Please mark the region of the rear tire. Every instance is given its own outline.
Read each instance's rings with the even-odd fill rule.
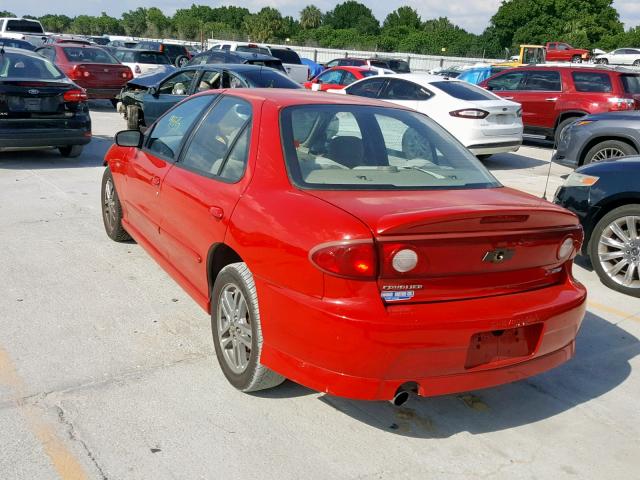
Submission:
[[[632,65],[635,67],[640,67],[640,58],[639,60],[635,60]]]
[[[127,231],[122,226],[122,208],[110,170],[107,166],[103,175],[101,191],[101,206],[104,226],[107,234],[111,239],[117,242],[122,242],[132,240]]]
[[[216,278],[211,295],[211,320],[214,345],[219,364],[226,378],[234,387],[243,392],[252,392],[274,387],[282,383],[285,378],[264,366],[260,362],[263,340],[257,294],[252,274],[244,262],[230,264],[223,268]]]
[[[576,64],[582,63],[582,57],[579,55],[574,55],[571,60],[571,63],[578,63]]]
[[[59,151],[61,155],[66,158],[75,158],[81,155],[83,149],[83,145],[69,145],[67,146],[59,147]]]
[[[599,64],[604,65],[608,65],[608,59],[604,58],[597,60],[598,65]]]
[[[638,273],[640,266],[640,240],[632,240],[628,234],[628,221],[635,222],[636,230],[640,229],[640,204],[631,204],[614,209],[605,215],[597,224],[591,236],[589,247],[589,254],[592,264],[602,283],[612,289],[619,292],[636,297],[640,297],[640,280]],[[615,231],[627,236],[629,241],[625,241]],[[625,281],[629,281],[629,285],[625,285]],[[620,247],[616,246],[616,242]]]
[[[110,100],[110,101],[114,109],[117,109],[118,101],[117,99],[113,98],[111,99]]]
[[[177,57],[174,63],[177,68],[180,68],[184,66],[188,63],[189,59],[186,56],[182,55]]]
[[[139,117],[139,107],[135,105],[129,105],[126,107],[127,121],[127,128],[130,130],[137,130],[140,128]]]
[[[638,154],[638,151],[630,145],[624,142],[617,140],[608,140],[597,144],[588,151],[583,161],[583,165],[605,161],[611,159],[615,159]]]

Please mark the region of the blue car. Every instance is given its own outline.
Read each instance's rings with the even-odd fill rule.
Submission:
[[[24,50],[35,51],[36,47],[32,44],[26,41],[17,39],[7,38],[0,38],[0,47],[6,47],[23,49]]]
[[[118,97],[118,110],[126,116],[128,130],[148,127],[174,105],[190,95],[211,89],[232,88],[285,88],[298,89],[302,87],[280,71],[262,65],[240,64],[204,64],[184,67],[169,73],[163,72],[140,76],[128,82]]]
[[[463,70],[457,77],[458,80],[462,80],[476,85],[480,84],[481,82],[497,73],[510,68],[511,67],[499,67],[487,65],[485,66],[473,67],[469,69]]]
[[[301,58],[301,62],[308,67],[310,72],[310,77],[308,78],[314,78],[318,75],[324,71],[324,67],[321,65],[309,59],[305,58]]]

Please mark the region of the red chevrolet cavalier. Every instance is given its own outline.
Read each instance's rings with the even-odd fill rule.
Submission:
[[[247,392],[275,386],[288,378],[319,391],[359,399],[393,399],[413,390],[424,397],[500,385],[545,371],[571,359],[585,309],[586,289],[572,277],[572,260],[583,238],[576,216],[543,200],[502,186],[459,142],[426,116],[394,105],[351,96],[320,96],[306,91],[234,90],[208,92],[187,99],[162,116],[143,136],[137,131],[121,131],[106,156],[102,190],[102,210],[106,232],[113,240],[135,239],[211,316],[214,343],[221,368],[232,385]]]

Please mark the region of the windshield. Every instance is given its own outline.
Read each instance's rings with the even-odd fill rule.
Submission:
[[[242,73],[246,79],[250,82],[251,86],[255,88],[291,88],[298,89],[302,87],[287,76],[271,68],[263,68],[263,69],[247,71]]]
[[[64,74],[54,65],[50,62],[43,58],[5,52],[5,54],[0,56],[0,78],[6,79],[23,78],[49,80],[56,80],[65,78]]]
[[[430,84],[441,90],[447,94],[457,99],[469,101],[496,100],[500,100],[498,97],[483,89],[474,85],[460,81],[448,81],[439,81],[433,82]]]
[[[426,116],[413,112],[391,108],[349,105],[307,105],[285,108],[281,115],[283,146],[289,174],[294,184],[302,188],[356,190],[418,190],[487,188],[500,186],[497,180],[480,164],[478,160],[447,132]]]
[[[624,87],[624,92],[631,94],[640,94],[640,75],[621,75],[621,79]]]
[[[62,50],[69,61],[75,63],[89,63],[112,64],[119,64],[118,60],[104,50],[100,48],[72,47],[63,47]]]
[[[37,34],[45,34],[41,25],[38,21],[20,20],[8,20],[5,29],[8,32],[15,32]]]

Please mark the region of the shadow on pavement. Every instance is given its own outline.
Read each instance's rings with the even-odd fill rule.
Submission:
[[[497,154],[490,157],[487,159],[481,161],[489,170],[519,170],[525,168],[532,168],[547,165],[550,163],[549,162],[514,153],[508,153],[504,154]]]
[[[464,432],[479,434],[503,430],[533,423],[555,416],[596,398],[614,389],[625,381],[631,372],[630,360],[640,353],[639,340],[615,325],[591,313],[587,313],[578,337],[577,352],[573,360],[553,370],[526,380],[503,386],[471,393],[429,398],[414,397],[401,407],[395,407],[387,402],[363,402],[323,395],[320,400],[344,414],[375,428],[400,435],[419,438],[445,438]]]
[[[57,149],[37,150],[11,151],[0,152],[0,169],[28,170],[37,169],[53,169],[76,168],[97,167],[103,164],[105,154],[112,144],[114,139],[110,136],[103,136],[95,135],[89,144],[85,145],[83,151],[79,157],[75,158],[65,158],[60,155]]]

